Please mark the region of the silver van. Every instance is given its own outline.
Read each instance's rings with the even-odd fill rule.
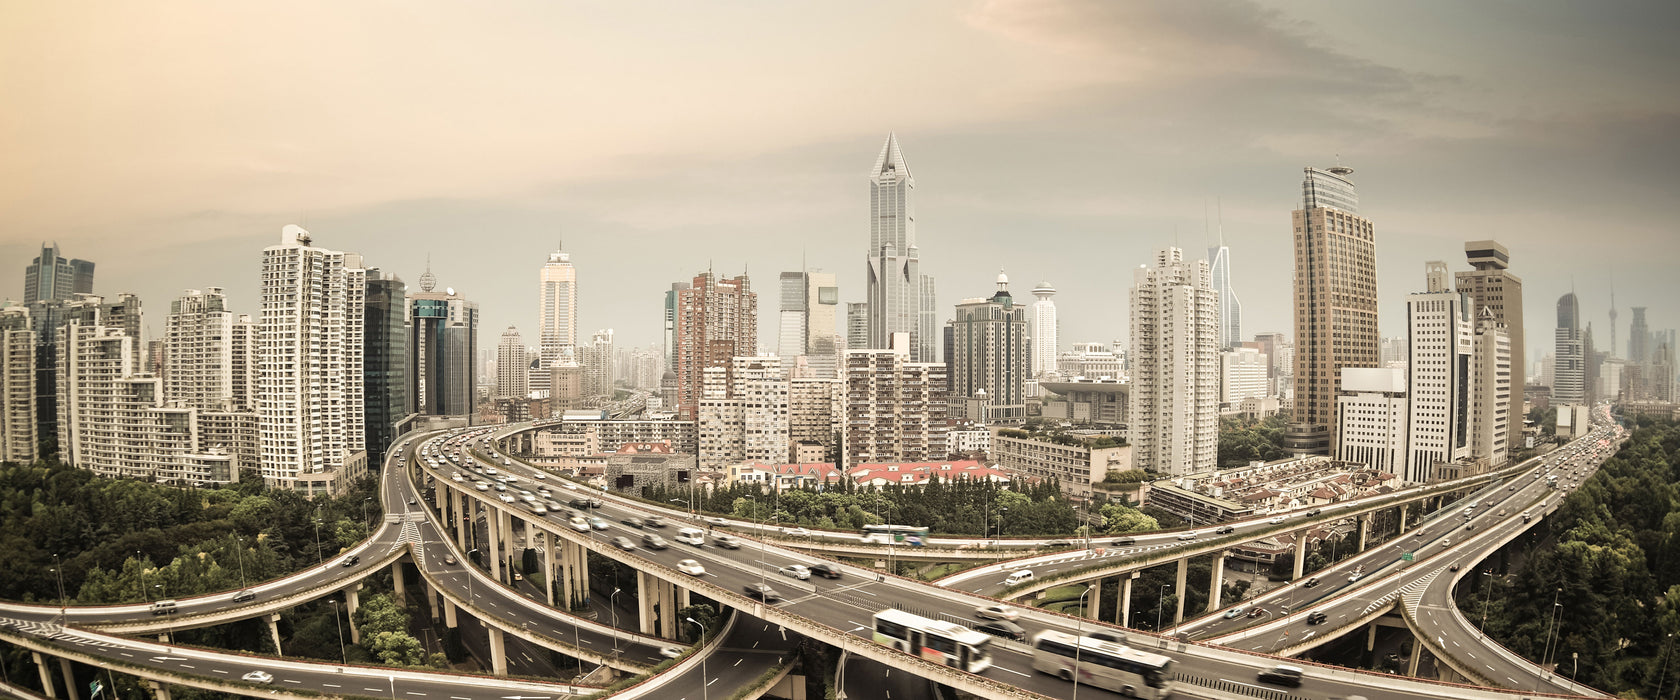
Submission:
[[[699,547],[705,545],[705,535],[704,531],[698,528],[686,527],[678,530],[674,539],[679,542]]]
[[[1005,585],[1015,585],[1034,579],[1034,573],[1030,570],[1023,569],[1011,573],[1005,580]]]

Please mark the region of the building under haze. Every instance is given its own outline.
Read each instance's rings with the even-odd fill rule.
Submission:
[[[227,309],[222,288],[212,287],[205,291],[188,290],[172,303],[170,313],[166,319],[164,389],[164,398],[172,403],[208,410],[228,410],[232,408],[233,338],[234,314]]]
[[[914,208],[915,180],[901,152],[895,135],[890,134],[869,175],[870,193],[870,237],[867,271],[867,303],[869,342],[867,346],[852,347],[885,348],[894,333],[909,333],[912,362],[934,362],[939,360],[936,337],[937,329],[933,278],[921,273]]]
[[[526,350],[521,335],[516,327],[510,325],[503,333],[497,349],[497,371],[496,396],[512,398],[526,398],[529,394],[528,373],[525,360]]]
[[[1491,239],[1465,242],[1466,257],[1474,270],[1456,272],[1456,283],[1459,290],[1469,295],[1473,303],[1472,311],[1479,319],[1482,309],[1489,309],[1495,323],[1503,324],[1509,340],[1509,362],[1512,367],[1520,368],[1525,364],[1526,352],[1523,318],[1523,281],[1508,271],[1509,253],[1505,246]],[[1520,370],[1513,378],[1510,394],[1510,405],[1519,412],[1524,404],[1523,379]]]
[[[369,268],[366,277],[367,290],[364,305],[364,351],[363,355],[364,407],[367,452],[371,463],[380,464],[398,434],[397,427],[412,411],[408,398],[408,355],[409,329],[407,321],[406,284],[394,274]]]
[[[1554,338],[1553,378],[1549,401],[1554,405],[1580,405],[1586,401],[1586,364],[1584,340],[1579,323],[1580,318],[1579,303],[1575,294],[1571,292],[1562,296],[1557,303],[1557,322]]]
[[[847,351],[844,394],[845,410],[842,432],[843,463],[849,467],[865,463],[918,462],[942,460],[948,456],[947,433],[946,365],[942,363],[918,363],[909,361],[909,334],[899,332],[890,341],[887,349],[853,349]]]
[[[540,290],[539,308],[540,312],[539,337],[542,365],[544,369],[554,366],[568,352],[577,345],[578,332],[577,319],[577,282],[576,271],[567,252],[557,250],[549,255],[548,259],[541,269],[539,278]]]
[[[837,331],[838,288],[835,274],[811,270],[781,273],[778,341],[777,354],[783,358],[784,367],[793,368],[796,358],[803,356],[807,367],[818,377],[834,378],[837,372],[838,354],[842,347]]]
[[[1293,417],[1285,437],[1285,448],[1296,453],[1328,454],[1331,447],[1340,372],[1344,368],[1376,367],[1379,361],[1375,232],[1371,221],[1359,215],[1357,190],[1349,177],[1354,170],[1340,166],[1326,169],[1306,167],[1301,208],[1293,211],[1294,271],[1293,287],[1295,331]]]
[[[39,424],[36,413],[36,362],[37,340],[31,321],[29,308],[21,305],[0,305],[0,461],[26,463],[34,461],[39,451]]]
[[[1449,288],[1447,267],[1444,262],[1432,261],[1426,264],[1426,292],[1408,294],[1407,307],[1410,353],[1408,377],[1409,410],[1408,423],[1410,428],[1406,466],[1400,475],[1406,483],[1426,483],[1436,480],[1437,465],[1461,461],[1470,455],[1473,323],[1467,295]]]
[[[1037,378],[1046,373],[1056,371],[1058,366],[1059,322],[1053,298],[1057,292],[1048,281],[1043,281],[1031,291],[1037,300],[1032,304],[1030,337],[1031,341],[1030,376]]]
[[[988,423],[1000,421],[1018,421],[1026,419],[1025,384],[1029,374],[1026,307],[1013,303],[1007,276],[1000,271],[997,277],[995,293],[990,297],[965,299],[956,306],[955,318],[949,322],[950,334],[946,351],[952,358],[948,365],[952,418]]]
[[[757,296],[745,274],[729,279],[719,279],[710,271],[696,275],[689,288],[677,290],[675,305],[675,335],[677,398],[675,409],[684,420],[697,419],[705,368],[726,366],[736,356],[755,356],[757,341]]]
[[[26,268],[23,301],[26,305],[42,301],[68,301],[78,294],[89,294],[93,293],[94,262],[77,259],[68,259],[60,256],[57,244],[43,245],[41,254]]]
[[[1132,444],[1136,468],[1175,476],[1213,470],[1217,466],[1219,391],[1220,378],[1218,300],[1207,261],[1185,261],[1179,248],[1170,247],[1157,250],[1155,265],[1136,268],[1130,295],[1131,325],[1129,423],[1128,437]]]
[[[789,386],[780,357],[732,357],[727,365],[704,368],[703,393],[699,405],[699,464],[702,469],[721,470],[730,465],[746,462],[778,463],[785,459],[789,449]]]
[[[1243,341],[1242,328],[1242,306],[1233,289],[1230,250],[1221,239],[1221,245],[1209,248],[1209,259],[1213,286],[1218,297],[1218,311],[1220,322],[1219,348],[1227,351]]]
[[[476,396],[476,375],[472,367],[478,353],[477,338],[478,304],[465,299],[451,287],[440,293],[435,291],[436,281],[428,270],[420,279],[421,291],[409,295],[408,387],[415,413],[427,416],[470,416],[474,411]]]

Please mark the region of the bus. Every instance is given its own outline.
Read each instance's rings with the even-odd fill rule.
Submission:
[[[1034,656],[1033,669],[1071,681],[1077,676],[1079,682],[1138,698],[1164,698],[1173,694],[1170,680],[1172,660],[1166,656],[1142,651],[1111,642],[1085,637],[1078,637],[1053,630],[1044,630],[1033,637]]]
[[[913,546],[924,546],[927,540],[928,528],[915,526],[897,525],[870,524],[863,526],[859,537],[864,543],[873,542],[882,544],[901,543],[907,543]]]
[[[971,673],[981,673],[991,666],[991,636],[957,624],[926,618],[895,609],[888,609],[876,613],[873,618],[873,639],[876,643],[914,655],[922,659],[961,669]]]

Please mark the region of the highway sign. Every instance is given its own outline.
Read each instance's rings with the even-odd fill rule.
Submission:
[[[1401,558],[1402,561],[1414,561],[1414,553],[1410,552],[1402,553]]]

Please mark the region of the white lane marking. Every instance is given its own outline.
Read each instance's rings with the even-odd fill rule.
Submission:
[[[370,691],[379,692],[383,692],[386,690],[381,688],[376,688],[364,687],[363,690]]]
[[[706,686],[710,687],[709,686],[716,683],[721,678],[715,678],[710,681],[706,683]]]
[[[118,652],[123,656],[132,658],[132,654],[131,654],[127,652]]]
[[[229,672],[219,669],[212,669],[212,672],[225,674]]]
[[[999,666],[992,666],[994,668],[1019,675],[1025,677],[1030,677],[1029,674],[1021,673],[1017,671]]]
[[[425,693],[421,693],[412,691],[405,691],[406,695],[425,696]]]
[[[301,681],[289,679],[282,679],[283,681],[288,683],[299,684],[300,682]]]
[[[191,665],[183,664],[179,664],[180,667],[184,668],[195,669],[196,667]]]
[[[341,687],[340,685],[323,683],[323,686],[326,687],[336,688]]]

